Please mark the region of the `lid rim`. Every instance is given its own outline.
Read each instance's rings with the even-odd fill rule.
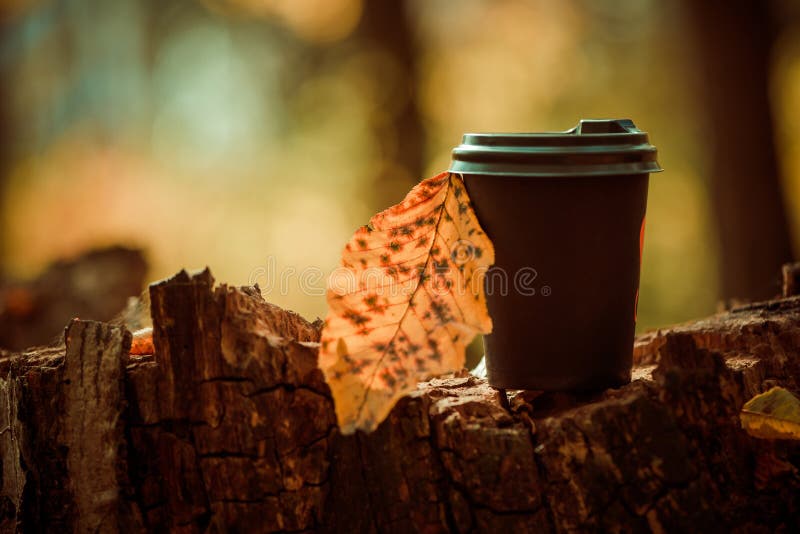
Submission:
[[[561,178],[565,179],[587,177],[610,177],[654,174],[663,172],[664,169],[660,167],[654,168],[628,169],[593,169],[562,171],[564,170],[542,171],[531,170],[525,171],[512,171],[462,170],[451,168],[447,171],[464,176],[485,176],[501,178],[505,177],[514,178]]]
[[[604,154],[627,153],[657,153],[657,149],[653,145],[647,144],[638,144],[634,145],[605,145],[571,146],[564,147],[554,146],[544,146],[531,150],[526,147],[488,146],[460,145],[452,150],[452,155],[461,155],[468,156],[474,154],[517,154],[521,155],[554,154]]]

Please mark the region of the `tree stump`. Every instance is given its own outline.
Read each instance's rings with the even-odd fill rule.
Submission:
[[[0,356],[0,526],[3,531],[202,532],[379,532],[720,531],[757,532],[790,531],[800,523],[800,443],[752,439],[740,427],[738,413],[746,399],[777,384],[800,392],[800,297],[794,296],[735,309],[708,319],[643,336],[636,341],[634,382],[593,396],[512,391],[508,410],[484,380],[463,373],[426,382],[398,403],[387,420],[372,434],[339,435],[330,394],[316,361],[320,325],[265,302],[253,288],[215,287],[209,271],[193,275],[183,272],[150,288],[156,355],[130,358],[130,334],[120,326],[74,319],[65,330],[65,345]]]
[[[59,260],[48,267],[43,273],[33,280],[16,280],[0,276],[0,348],[17,351],[36,345],[47,344],[57,338],[70,318],[77,317],[106,321],[111,320],[125,307],[130,296],[139,294],[145,286],[147,266],[143,251],[117,246],[100,249],[90,250],[75,258],[68,260]]]

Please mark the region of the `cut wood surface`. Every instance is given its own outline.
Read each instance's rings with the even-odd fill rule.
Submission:
[[[123,327],[76,319],[65,330],[65,346],[0,356],[0,527],[1,531],[98,532],[412,532],[687,531],[790,532],[800,523],[800,442],[759,440],[741,430],[738,411],[749,398],[776,385],[800,392],[800,296],[737,308],[701,321],[645,335],[636,341],[634,381],[627,386],[591,395],[510,392],[510,411],[484,380],[464,374],[427,381],[401,400],[374,433],[342,436],[338,431],[330,393],[316,364],[320,325],[265,302],[253,288],[216,287],[209,271],[193,275],[183,272],[150,288],[156,355],[129,358],[130,335]]]

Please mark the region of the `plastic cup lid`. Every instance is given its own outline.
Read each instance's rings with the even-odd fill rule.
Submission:
[[[462,144],[453,149],[450,171],[463,174],[519,176],[606,176],[650,173],[663,171],[656,160],[657,149],[649,143],[648,133],[640,131],[630,119],[591,120],[583,119],[576,127],[563,132],[541,133],[468,133],[463,136]]]

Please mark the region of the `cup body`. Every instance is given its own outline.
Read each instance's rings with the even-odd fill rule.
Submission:
[[[460,172],[482,227],[495,245],[495,264],[486,275],[487,305],[494,324],[492,333],[483,337],[489,383],[497,388],[557,391],[587,391],[619,386],[630,381],[642,245],[649,178],[649,172],[660,170],[655,160],[655,150],[629,121],[594,121],[585,133],[580,126],[565,134],[587,138],[578,141],[579,152],[590,147],[585,158],[575,155],[574,139],[558,139],[562,134],[534,134],[526,155],[514,154],[515,162],[501,161],[502,139],[490,147],[490,161],[471,167],[473,161],[454,165],[454,172]],[[566,158],[558,162],[559,143],[567,143]],[[626,132],[639,135],[624,139]],[[544,157],[537,159],[542,148]]]

